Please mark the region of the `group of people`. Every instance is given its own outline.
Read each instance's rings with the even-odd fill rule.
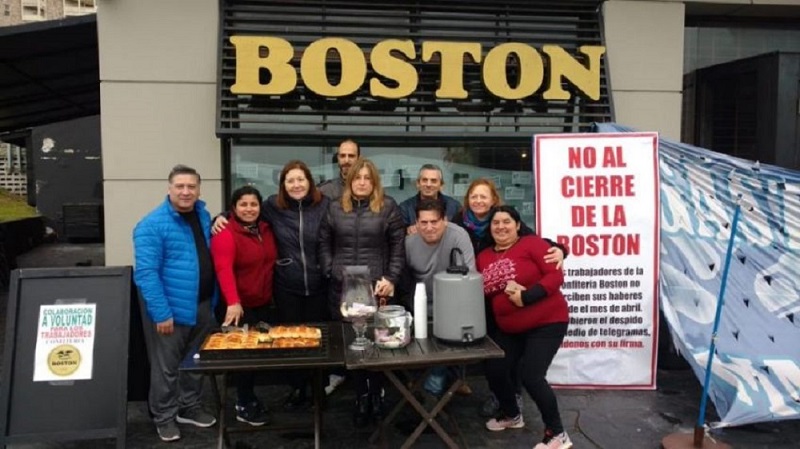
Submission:
[[[167,199],[138,223],[134,231],[135,268],[134,277],[139,291],[151,370],[149,405],[160,439],[171,442],[180,438],[179,423],[209,428],[217,421],[200,403],[202,377],[177,370],[180,362],[216,324],[213,311],[220,295],[219,321],[224,325],[253,325],[260,321],[295,323],[342,319],[339,311],[345,266],[368,266],[376,297],[383,303],[406,303],[417,282],[424,283],[431,302],[433,275],[448,268],[451,250],[458,247],[470,269],[483,273],[489,334],[505,352],[505,358],[486,362],[486,374],[492,395],[485,407],[493,417],[486,422],[487,429],[494,431],[524,427],[520,397],[523,386],[540,410],[545,426],[545,436],[535,449],[572,447],[561,422],[556,397],[544,376],[565,335],[568,319],[566,302],[560,291],[565,249],[535,235],[513,207],[504,205],[492,180],[481,178],[470,183],[462,204],[442,193],[443,177],[439,166],[422,165],[417,181],[418,194],[399,204],[385,194],[377,166],[361,156],[358,144],[349,138],[338,145],[337,160],[341,176],[316,186],[308,166],[301,161],[290,161],[281,170],[278,193],[264,200],[256,188],[245,186],[233,191],[229,210],[214,221],[199,198],[201,177],[194,169],[179,164],[170,173]],[[382,417],[384,394],[382,378],[374,373],[354,371],[351,377],[355,388],[354,421],[358,427]],[[267,423],[266,409],[255,395],[253,372],[237,374],[236,419],[255,426]],[[308,376],[294,372],[286,381],[294,387],[285,404],[299,404],[305,401]]]

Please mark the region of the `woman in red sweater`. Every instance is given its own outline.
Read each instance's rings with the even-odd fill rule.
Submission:
[[[273,271],[277,255],[273,234],[268,224],[260,219],[260,208],[262,197],[258,190],[250,186],[243,186],[232,193],[231,210],[234,220],[211,239],[211,250],[218,282],[227,307],[223,325],[254,325],[261,321],[267,322],[270,317],[268,313],[273,299]],[[237,420],[256,426],[267,423],[265,409],[254,393],[254,372],[243,372],[236,375],[237,393],[238,399],[236,404]]]
[[[524,427],[524,422],[515,397],[515,387],[511,375],[522,366],[521,375],[523,385],[539,409],[545,425],[545,438],[533,449],[565,449],[573,446],[562,425],[556,397],[546,378],[547,371],[566,333],[568,322],[568,306],[560,290],[564,280],[562,270],[553,263],[546,263],[544,259],[551,245],[536,235],[520,235],[521,220],[518,212],[511,206],[498,206],[489,215],[490,230],[493,244],[479,253],[475,264],[484,277],[484,293],[491,306],[498,328],[493,338],[505,352],[505,358],[488,360],[486,374],[490,388],[500,402],[500,416],[486,422],[487,429],[494,431]]]

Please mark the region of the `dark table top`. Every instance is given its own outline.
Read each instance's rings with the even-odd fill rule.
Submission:
[[[405,348],[391,349],[383,349],[375,347],[366,351],[356,351],[346,348],[354,338],[354,333],[350,325],[345,324],[343,337],[345,364],[348,369],[372,369],[417,368],[438,365],[459,365],[475,363],[491,358],[503,358],[504,352],[488,336],[478,342],[469,345],[457,344],[450,344],[436,339],[430,331],[428,339],[413,339]]]
[[[328,322],[309,325],[323,326],[327,327],[327,342],[328,346],[326,351],[315,352],[309,351],[309,355],[302,355],[302,351],[294,350],[291,356],[285,356],[281,353],[270,353],[271,349],[264,349],[264,357],[254,357],[211,360],[193,357],[197,350],[191,352],[181,363],[180,370],[198,372],[217,372],[265,370],[288,368],[318,368],[344,366],[344,350],[342,332],[342,323],[338,322]],[[323,330],[323,339],[326,334]]]

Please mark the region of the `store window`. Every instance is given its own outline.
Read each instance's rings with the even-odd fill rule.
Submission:
[[[533,182],[530,141],[524,138],[518,145],[499,148],[488,146],[467,146],[461,145],[420,147],[362,146],[362,156],[371,159],[380,170],[382,183],[387,194],[393,197],[398,203],[417,194],[416,181],[420,167],[424,164],[434,164],[442,168],[445,182],[443,192],[462,203],[469,183],[478,178],[484,177],[492,179],[496,184],[505,203],[516,207],[527,224],[534,226]],[[316,183],[339,177],[339,170],[335,161],[336,147],[300,146],[275,146],[254,144],[234,143],[231,150],[231,173],[229,191],[247,184],[257,187],[265,197],[277,193],[281,168],[290,160],[299,159],[309,165]]]
[[[96,0],[63,0],[63,5],[64,15],[67,16],[83,15],[97,12]]]
[[[46,0],[21,0],[22,20],[25,21],[39,21],[45,19],[45,14]]]

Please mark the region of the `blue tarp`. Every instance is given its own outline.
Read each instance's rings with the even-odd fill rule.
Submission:
[[[733,252],[716,344],[709,394],[721,418],[714,426],[733,426],[756,422],[800,418],[800,253],[800,172],[770,166],[713,152],[709,150],[660,139],[661,240],[660,287],[661,310],[670,328],[675,345],[683,354],[700,380],[704,380],[714,318],[734,212],[738,202],[742,209]],[[626,132],[634,130],[615,124],[597,124],[596,132]]]

